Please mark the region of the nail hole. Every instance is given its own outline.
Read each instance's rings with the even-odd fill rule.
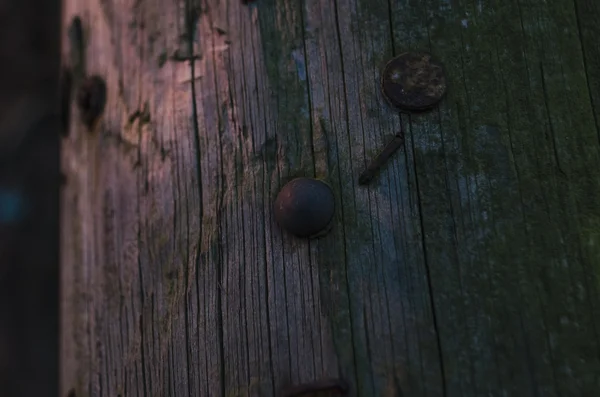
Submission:
[[[102,78],[98,76],[92,76],[87,78],[82,84],[79,89],[77,97],[77,101],[83,121],[89,129],[103,112],[106,102],[106,84]]]

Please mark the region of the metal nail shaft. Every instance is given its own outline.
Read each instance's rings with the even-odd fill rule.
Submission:
[[[358,181],[360,185],[365,185],[369,183],[375,176],[378,171],[397,150],[403,146],[404,142],[404,133],[401,127],[400,132],[395,135],[395,136],[374,159],[370,163],[367,168],[359,177]]]

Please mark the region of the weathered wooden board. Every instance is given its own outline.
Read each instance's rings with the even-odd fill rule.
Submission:
[[[63,163],[68,180],[63,196],[63,339],[62,389],[83,396],[273,396],[284,386],[338,376],[347,380],[355,396],[595,396],[600,390],[600,141],[597,117],[600,107],[599,6],[591,0],[445,1],[260,0],[249,6],[233,0],[205,0],[175,4],[158,0],[88,1],[65,0],[64,31],[75,14],[81,16],[85,27],[87,73],[103,75],[108,85],[108,107],[94,131],[86,131],[73,111],[71,132],[64,144]],[[424,114],[399,116],[379,94],[380,69],[391,56],[412,49],[430,50],[445,63],[450,91],[439,108]],[[318,240],[301,241],[282,233],[273,220],[271,205],[280,187],[291,178],[304,175],[325,178],[334,188],[337,202],[336,221],[331,233]],[[408,134],[405,147],[369,187],[357,186],[357,176],[401,122]]]

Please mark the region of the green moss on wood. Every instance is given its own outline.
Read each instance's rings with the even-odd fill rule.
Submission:
[[[282,152],[281,163],[284,175],[305,173],[314,175],[314,162],[312,154],[311,126],[308,95],[308,91],[302,31],[302,19],[300,3],[294,3],[284,4],[272,1],[262,3],[259,15],[259,20],[265,66],[268,78],[268,86],[271,91],[270,97],[276,110],[275,129],[272,133],[277,135],[277,139]]]

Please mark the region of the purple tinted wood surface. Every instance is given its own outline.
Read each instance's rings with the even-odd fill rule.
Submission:
[[[284,385],[310,383],[323,378],[344,378],[352,396],[445,396],[450,397],[595,395],[600,388],[600,232],[600,149],[597,126],[600,97],[600,27],[598,2],[584,0],[516,1],[259,0],[249,7],[236,0],[163,1],[159,0],[65,0],[64,35],[74,14],[82,16],[88,73],[103,76],[107,85],[107,106],[93,132],[78,124],[76,108],[71,113],[72,127],[61,158],[68,178],[62,201],[63,320],[63,390],[76,389],[78,396],[276,396]],[[380,94],[380,69],[395,53],[426,48],[445,64],[449,92],[435,110],[402,118],[406,142],[367,189],[358,185],[357,176],[386,143],[386,135],[400,130],[400,118]],[[335,190],[336,212],[331,232],[311,242],[282,233],[273,219],[273,202],[282,185],[296,176],[322,177]]]

